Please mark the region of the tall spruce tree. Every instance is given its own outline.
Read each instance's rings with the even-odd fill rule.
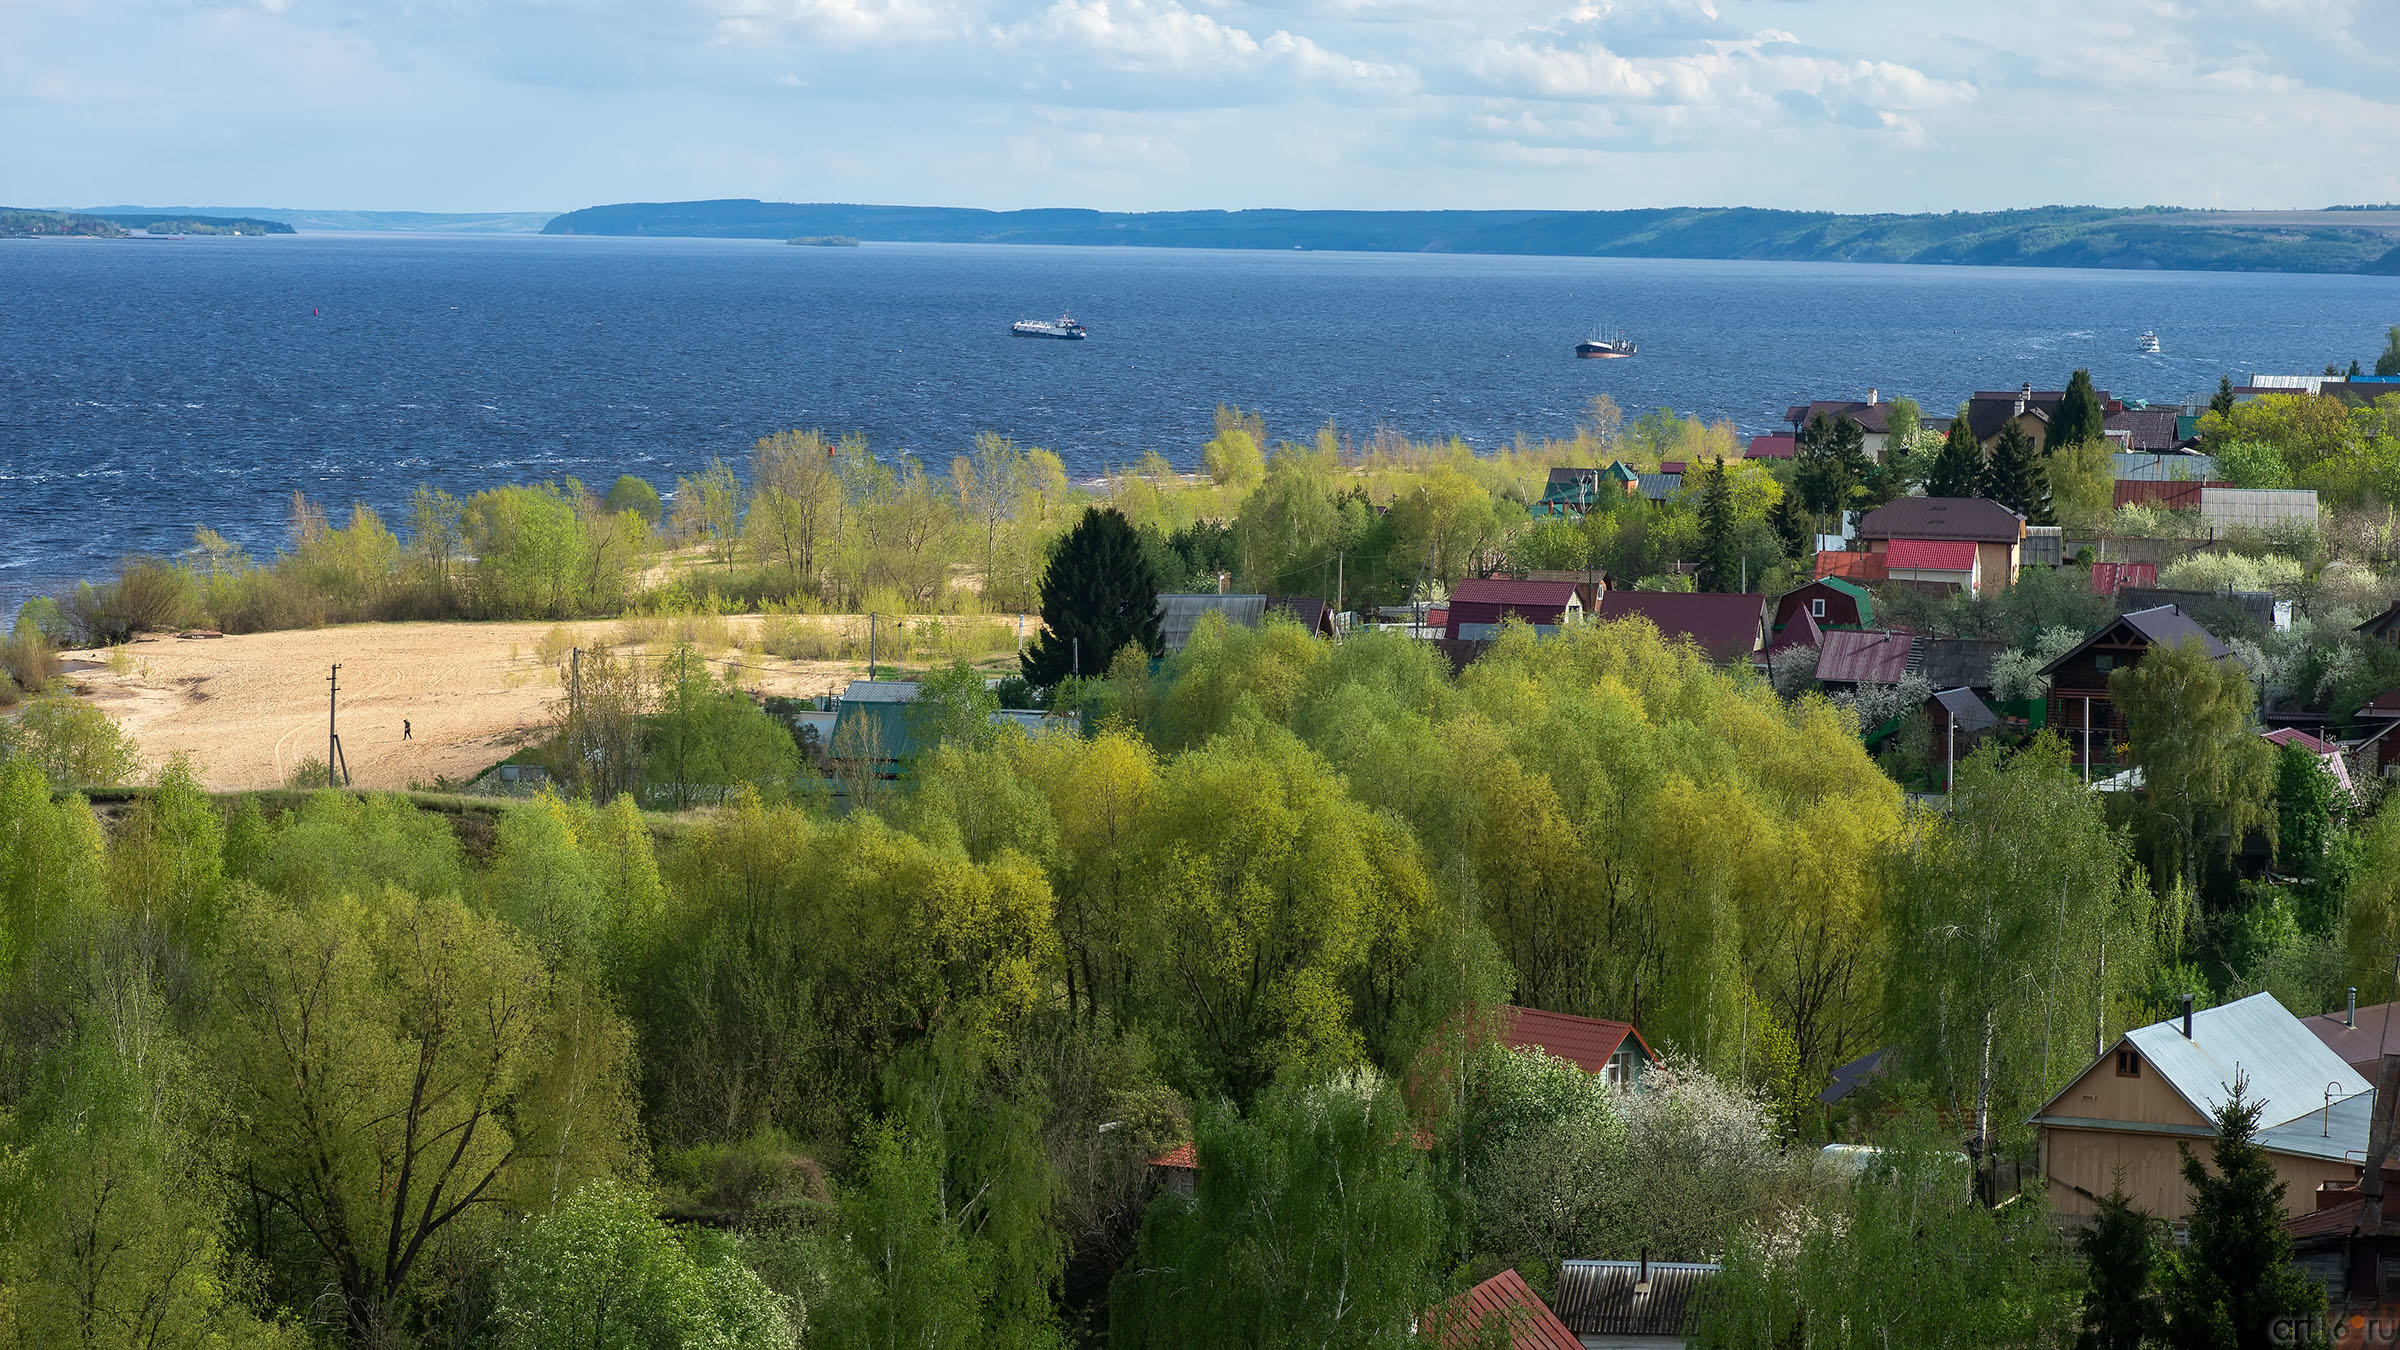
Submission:
[[[2182,1170],[2192,1192],[2188,1243],[2168,1267],[2164,1296],[2168,1345],[2252,1350],[2324,1343],[2308,1332],[2325,1305],[2323,1288],[2291,1263],[2291,1242],[2283,1227],[2286,1183],[2279,1179],[2273,1161],[2256,1139],[2261,1103],[2247,1096],[2247,1079],[2237,1076],[2232,1095],[2214,1115],[2216,1134],[2209,1165],[2183,1150]]]
[[[1820,412],[1811,418],[1795,441],[1795,483],[1812,512],[1831,515],[1838,529],[1842,512],[1850,509],[1872,466],[1864,451],[1864,430],[1852,417],[1831,418]]]
[[[2389,376],[2400,375],[2400,325],[2392,325],[2387,332],[2387,345],[2376,361],[2374,373],[2378,376]]]
[[[2156,1343],[2162,1325],[2155,1280],[2163,1253],[2157,1219],[2132,1204],[2122,1191],[2121,1182],[2097,1202],[2092,1221],[2074,1240],[2086,1265],[2086,1282],[2077,1350],[2147,1350]]]
[[[1722,457],[1718,457],[1706,480],[1700,505],[1700,536],[1697,586],[1701,591],[1730,592],[1739,582],[1740,551],[1736,537],[1731,491]]]
[[[1795,503],[1795,494],[1788,492],[1781,496],[1770,510],[1768,520],[1787,558],[1797,561],[1806,561],[1812,554],[1810,535]]]
[[[2229,377],[2221,375],[2219,388],[2210,401],[2210,410],[2221,416],[2229,414],[2235,405],[2234,389]]]
[[[1045,689],[1076,673],[1101,675],[1120,648],[1133,643],[1153,656],[1163,655],[1164,645],[1157,608],[1158,582],[1135,529],[1114,507],[1092,507],[1056,546],[1039,591],[1044,630],[1020,659],[1026,681]]]
[[[2072,374],[2060,403],[2051,417],[2043,448],[2046,453],[2065,447],[2103,439],[2105,435],[2105,414],[2087,369],[2077,369]]]
[[[1937,498],[1966,498],[1978,495],[1984,472],[1984,457],[1981,447],[1964,415],[1952,420],[1925,484],[1926,496]]]
[[[2017,511],[2030,524],[2051,524],[2049,482],[2042,454],[2020,424],[2013,421],[2003,427],[1984,472],[1980,495]]]

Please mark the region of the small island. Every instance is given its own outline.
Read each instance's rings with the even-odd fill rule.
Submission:
[[[785,241],[789,245],[811,247],[859,247],[861,241],[857,238],[845,235],[796,236]]]

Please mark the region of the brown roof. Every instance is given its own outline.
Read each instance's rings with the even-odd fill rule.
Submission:
[[[1995,502],[1978,498],[1901,497],[1861,518],[1856,531],[1864,539],[1967,539],[1981,542],[2012,543],[2021,541],[2026,527],[2023,517]]]
[[[1881,555],[1843,550],[1820,550],[1817,555],[1816,578],[1838,577],[1863,582],[1881,582],[1888,579],[1888,571]]]
[[[1332,607],[1322,598],[1267,596],[1264,608],[1268,612],[1286,614],[1316,635],[1330,635],[1333,630]]]
[[[2009,645],[1997,640],[1971,639],[1928,639],[1918,642],[1918,672],[1938,690],[1964,687],[1982,690],[1991,687],[1991,668],[1998,657]]]
[[[1550,1012],[1505,1004],[1498,1012],[1499,1039],[1515,1050],[1535,1050],[1572,1063],[1591,1075],[1602,1073],[1629,1036],[1654,1063],[1658,1058],[1630,1023]]]
[[[2126,613],[2098,629],[2075,647],[2062,654],[2042,670],[2042,674],[2051,675],[2088,648],[2121,632],[2120,641],[2138,638],[2142,646],[2173,646],[2187,640],[2197,640],[2211,659],[2221,659],[2229,655],[2229,649],[2215,637],[2185,616],[2173,604]]]
[[[1967,413],[1970,429],[1979,441],[1988,441],[1999,433],[2001,427],[2016,416],[2015,405],[2020,398],[2025,400],[2027,410],[2046,423],[2064,397],[2064,390],[2034,390],[2029,393],[2021,389],[2004,391],[1977,391],[1969,397]],[[2095,390],[2104,418],[2123,413],[2123,404],[2104,390]]]
[[[1749,656],[1762,646],[1767,624],[1767,599],[1761,594],[1612,591],[1602,596],[1596,614],[1600,620],[1617,620],[1637,616],[1649,619],[1667,639],[1689,638],[1714,660],[1725,661]]]
[[[1821,644],[1823,631],[1812,614],[1804,607],[1795,611],[1792,619],[1767,647],[1768,652],[1775,652],[1792,647],[1816,646]]]
[[[1787,423],[1804,425],[1820,412],[1830,420],[1846,417],[1858,423],[1863,431],[1874,434],[1888,434],[1891,403],[1880,401],[1873,403],[1855,400],[1843,401],[1818,400],[1806,404],[1787,407],[1784,418]]]
[[[2358,1007],[2356,1027],[2348,1025],[2346,1009],[2302,1019],[2303,1024],[2329,1049],[2372,1082],[2382,1054],[2386,1052],[2400,1053],[2400,1025],[2390,1025],[2399,1003],[2384,1003]]]
[[[1913,634],[1884,630],[1836,630],[1824,634],[1815,675],[1819,682],[1897,684],[1908,672],[1917,637]]]
[[[2178,445],[2177,429],[2178,411],[2172,407],[2129,409],[2105,416],[2104,429],[2111,432],[2123,431],[2129,434],[2124,444],[2127,452],[2152,453],[2171,451]]]
[[[1431,1340],[1446,1350],[1468,1350],[1492,1344],[1493,1338],[1487,1328],[1506,1327],[1510,1350],[1582,1350],[1580,1341],[1513,1269],[1505,1270],[1428,1311],[1423,1321]]]

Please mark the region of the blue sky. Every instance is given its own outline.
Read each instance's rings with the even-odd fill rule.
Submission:
[[[369,209],[551,210],[609,201],[725,196],[1013,207],[1573,207],[1727,204],[1851,210],[1983,209],[2054,201],[2275,208],[2400,199],[2400,0],[1102,0],[0,0],[0,203],[54,205],[130,202]]]

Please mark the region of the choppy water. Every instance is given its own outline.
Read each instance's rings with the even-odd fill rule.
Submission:
[[[126,551],[175,551],[204,523],[263,552],[280,543],[289,493],[376,505],[392,517],[419,481],[459,490],[569,474],[602,484],[629,470],[667,486],[717,453],[738,460],[757,436],[791,426],[862,432],[880,449],[943,463],[986,428],[1054,449],[1081,475],[1158,450],[1190,463],[1220,401],[1262,410],[1273,433],[1302,437],[1327,420],[1491,444],[1568,433],[1588,396],[1606,391],[1632,414],[1659,405],[1771,430],[1789,401],[1905,392],[1938,411],[1976,387],[2056,386],[2078,365],[2120,396],[2174,400],[2251,371],[2307,371],[2374,352],[2400,312],[2400,279],[1581,259],[904,245],[822,250],[745,241],[367,235],[255,239],[0,241],[0,607],[99,570]],[[1094,334],[1082,344],[1011,339],[1007,323],[1072,308]],[[1627,328],[1643,346],[1631,362],[1575,361],[1570,345],[1599,326]],[[2159,329],[2166,355],[2136,356],[2136,333]]]

